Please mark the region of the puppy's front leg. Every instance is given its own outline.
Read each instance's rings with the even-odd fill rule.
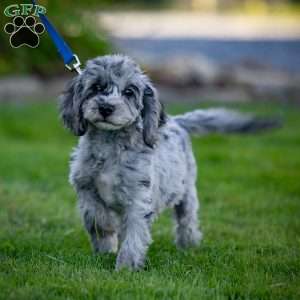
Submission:
[[[143,267],[146,253],[149,246],[152,240],[150,231],[151,223],[149,219],[152,215],[151,210],[139,207],[130,207],[127,212],[124,216],[121,233],[121,237],[122,243],[118,255],[116,265],[116,269],[119,270],[123,268],[127,268],[131,270],[136,270]]]
[[[113,253],[117,252],[118,243],[117,236],[118,219],[114,217],[114,213],[111,210],[107,209],[102,205],[100,200],[95,190],[91,189],[77,189],[77,193],[79,198],[79,206],[83,221],[85,227],[90,237],[91,242],[95,253]]]

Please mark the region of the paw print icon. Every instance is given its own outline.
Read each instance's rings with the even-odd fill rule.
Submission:
[[[43,24],[36,21],[36,19],[32,16],[27,16],[25,19],[21,16],[16,16],[11,23],[7,23],[4,28],[5,32],[10,35],[10,43],[13,48],[18,48],[24,45],[29,47],[34,48],[38,47],[40,40],[40,35],[46,30]]]

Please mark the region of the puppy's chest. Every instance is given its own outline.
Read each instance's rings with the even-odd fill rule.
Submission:
[[[110,205],[117,204],[117,192],[116,188],[120,183],[119,176],[119,171],[117,167],[118,166],[111,166],[100,169],[95,179],[95,185],[101,199],[106,203]]]
[[[124,179],[126,182],[126,177],[124,177],[124,167],[122,163],[122,156],[115,154],[114,156],[104,157],[100,155],[100,159],[101,163],[99,163],[97,169],[95,173],[94,182],[96,189],[102,201],[109,207],[119,209],[127,204],[122,195],[122,187],[124,184]]]

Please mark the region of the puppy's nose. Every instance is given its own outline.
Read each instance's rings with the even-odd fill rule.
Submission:
[[[99,105],[99,111],[100,113],[104,118],[109,116],[114,112],[115,108],[113,105],[106,103],[102,103],[104,104]]]

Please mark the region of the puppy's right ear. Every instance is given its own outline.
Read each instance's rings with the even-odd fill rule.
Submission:
[[[87,126],[87,122],[83,119],[82,104],[83,100],[81,94],[83,88],[77,76],[67,85],[66,91],[65,89],[64,93],[59,97],[59,102],[60,114],[64,124],[74,135],[78,136],[82,136],[86,132]]]

